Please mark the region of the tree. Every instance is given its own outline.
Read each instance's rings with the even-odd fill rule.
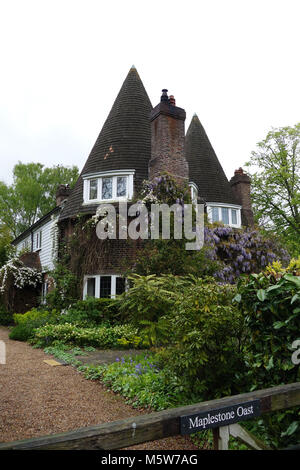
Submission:
[[[78,169],[76,166],[66,167],[59,165],[49,168],[39,163],[31,163],[25,164],[18,162],[13,171],[13,181],[12,186],[0,181],[0,222],[4,223],[11,231],[14,237],[18,236],[23,231],[32,225],[37,220],[51,210],[55,206],[56,202],[55,194],[59,184],[68,184],[73,187],[78,177]]]
[[[255,216],[258,223],[267,231],[271,231],[275,232],[282,237],[292,254],[296,255],[300,253],[300,122],[293,127],[284,127],[270,130],[265,139],[257,144],[257,151],[253,151],[250,159],[245,165],[255,167],[255,171],[250,175],[252,180],[252,199]]]
[[[11,244],[12,238],[11,233],[8,227],[4,224],[0,223],[0,268],[4,265],[13,254],[13,248]]]

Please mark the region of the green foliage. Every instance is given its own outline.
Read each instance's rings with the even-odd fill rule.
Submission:
[[[158,277],[155,275],[144,276],[132,275],[128,277],[128,279],[131,285],[129,290],[121,295],[118,300],[121,317],[137,326],[139,325],[141,320],[155,321],[161,316],[169,312],[176,298],[176,292],[172,292],[169,287],[170,281],[170,277],[166,276],[162,277]],[[180,284],[181,280],[174,277],[171,279]]]
[[[32,309],[24,314],[14,314],[13,317],[16,326],[13,327],[9,335],[10,339],[22,341],[27,341],[34,336],[35,329],[47,324],[51,323],[55,323],[57,319],[58,313],[54,310],[50,312],[36,309]]]
[[[139,333],[141,337],[141,345],[148,347],[160,345],[169,341],[170,327],[168,320],[164,317],[157,319],[157,322],[146,320],[141,320],[139,324]]]
[[[0,306],[0,325],[4,326],[8,326],[13,324],[13,316],[10,314],[12,313],[7,312],[4,307]]]
[[[75,367],[77,367],[81,366],[81,362],[75,357],[78,355],[86,355],[85,351],[77,347],[70,350],[68,346],[62,343],[57,342],[55,345],[44,348],[44,352],[47,354],[51,354],[52,355],[56,358],[63,361],[67,364],[69,364]]]
[[[79,280],[76,275],[71,272],[63,263],[56,263],[55,269],[48,274],[53,280],[54,287],[50,291],[47,296],[47,304],[51,308],[61,310],[69,307],[76,302],[79,297]]]
[[[299,380],[299,365],[292,363],[293,341],[300,339],[299,333],[300,307],[300,260],[292,260],[287,268],[283,269],[279,263],[274,263],[261,273],[251,275],[247,278],[240,280],[238,284],[238,293],[235,299],[241,311],[246,312],[246,322],[249,338],[247,349],[246,360],[248,368],[247,375],[253,385],[251,389],[260,389],[282,384],[292,383]],[[283,446],[287,443],[288,437],[290,442],[299,440],[300,434],[300,428],[291,425],[297,419],[297,413],[288,411],[278,415],[274,414],[262,419],[270,441],[275,446]]]
[[[174,239],[174,214],[171,210],[170,217],[170,239],[159,238],[144,242],[142,248],[138,251],[134,267],[132,271],[137,274],[142,275],[148,275],[155,274],[159,276],[166,274],[171,274],[181,276],[191,275],[200,276],[211,275],[218,269],[218,263],[208,259],[205,247],[200,251],[192,250],[186,250],[186,243],[191,240],[185,239],[183,225],[182,228],[182,239]],[[152,204],[166,204],[170,207],[176,203],[178,209],[183,210],[184,204],[191,204],[191,195],[189,186],[186,184],[180,184],[170,175],[166,173],[155,178],[151,181],[144,181],[140,196],[140,202],[144,204],[150,213]],[[160,216],[160,230],[162,226],[162,213]],[[195,211],[193,208],[193,220],[195,220]]]
[[[120,312],[137,327],[141,345],[153,346],[166,345],[159,353],[163,367],[171,370],[176,376],[180,376],[187,384],[191,394],[200,392],[203,398],[213,398],[237,391],[239,380],[242,384],[244,333],[244,319],[237,307],[232,304],[232,300],[236,293],[235,288],[229,285],[221,285],[213,278],[180,277],[169,275],[159,277],[154,275],[148,276],[135,275],[130,277],[132,285],[128,292],[123,294],[120,298]]]
[[[252,152],[252,155],[247,165],[257,169],[251,176],[252,203],[257,220],[268,231],[275,232],[282,237],[285,243],[289,248],[292,254],[296,255],[300,255],[300,214],[299,210],[300,204],[300,122],[293,127],[284,127],[271,130],[263,141],[257,144],[257,151]]]
[[[211,399],[222,396],[235,393],[240,385],[243,368],[243,348],[245,340],[244,323],[243,315],[239,311],[231,302],[235,294],[235,288],[229,285],[220,285],[213,279],[195,279],[193,284],[187,287],[184,296],[179,296],[172,312],[168,317],[171,333],[170,344],[160,352],[162,363],[176,374],[185,380],[191,393],[200,393],[203,399]]]
[[[84,326],[92,326],[107,323],[108,325],[117,323],[119,313],[118,308],[118,303],[115,299],[87,297],[85,300],[80,300],[75,303],[62,314],[59,320],[59,323],[72,323]]]
[[[126,358],[118,358],[116,362],[112,364],[101,366],[84,366],[79,368],[84,374],[86,378],[94,380],[99,379],[110,389],[126,398],[128,403],[134,407],[143,408],[150,408],[156,410],[160,410],[178,405],[187,403],[190,398],[185,395],[185,390],[181,380],[175,375],[167,370],[161,370],[157,365],[155,356],[149,354]]]
[[[148,275],[155,274],[159,276],[166,274],[171,274],[179,276],[185,276],[189,275],[200,276],[210,276],[220,268],[218,261],[209,259],[206,246],[199,251],[193,250],[186,251],[186,244],[187,240],[183,238],[182,240],[173,239],[167,240],[152,240],[145,243],[142,249],[138,251],[137,258],[134,265],[133,272],[140,275]]]
[[[0,223],[0,268],[12,257],[14,253],[14,249],[12,245],[11,244],[12,239],[12,235],[10,230],[6,224]]]
[[[251,372],[257,386],[272,386],[296,381],[299,376],[299,367],[291,362],[292,344],[295,340],[300,339],[299,332],[300,308],[300,265],[296,274],[289,272],[294,270],[295,264],[293,260],[289,267],[281,270],[279,263],[275,263],[260,274],[254,274],[240,281],[238,285],[238,295],[236,299],[240,306],[240,309],[247,313],[246,322],[250,335],[248,362],[251,367]]]
[[[115,348],[120,347],[118,340],[124,338],[130,340],[136,333],[136,329],[129,325],[118,325],[110,327],[103,326],[86,328],[88,327],[81,327],[68,323],[62,324],[49,324],[35,330],[34,336],[30,342],[39,346],[39,347],[48,346],[57,341],[67,344],[82,346],[86,345],[101,348]]]
[[[0,221],[7,226],[15,237],[33,224],[38,219],[55,207],[56,203],[56,192],[58,185],[66,183],[73,187],[78,178],[78,168],[74,166],[70,168],[58,165],[50,168],[45,167],[39,163],[34,163],[24,164],[20,162],[14,167],[13,174],[13,181],[12,185],[7,185],[3,182],[0,182]]]

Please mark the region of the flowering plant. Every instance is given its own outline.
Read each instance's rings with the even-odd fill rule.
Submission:
[[[17,258],[11,258],[5,265],[0,268],[0,293],[3,294],[6,290],[10,282],[12,282],[14,287],[18,289],[22,289],[28,286],[35,288],[42,282],[42,273],[32,268],[25,266],[24,263]]]

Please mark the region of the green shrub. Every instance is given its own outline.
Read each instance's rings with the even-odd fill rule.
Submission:
[[[64,343],[80,346],[92,346],[102,348],[115,348],[120,347],[119,339],[124,338],[130,342],[131,338],[135,336],[138,331],[130,325],[118,325],[110,327],[94,327],[86,328],[77,326],[69,323],[53,325],[49,324],[37,329],[34,333],[34,337],[31,341],[32,344],[36,344],[41,347],[49,345],[57,341]]]
[[[53,287],[47,295],[47,305],[49,305],[49,308],[53,308],[59,310],[67,308],[74,303],[79,296],[80,291],[79,284],[79,280],[77,276],[68,269],[65,265],[61,263],[57,263],[54,270],[49,273],[50,276],[53,280]]]
[[[186,287],[193,282],[192,278],[186,277],[181,277],[172,275],[156,276],[157,275],[141,276],[136,274],[127,277],[131,285],[130,289],[119,297],[118,302],[121,318],[132,323],[136,326],[139,326],[141,320],[146,320],[152,322],[157,321],[160,317],[165,316],[171,311],[178,297],[183,295]]]
[[[249,343],[247,359],[249,366],[249,373],[256,387],[274,386],[299,380],[299,365],[292,363],[292,356],[293,350],[292,345],[294,341],[300,339],[299,325],[300,321],[300,258],[298,263],[292,260],[288,268],[283,269],[280,263],[274,263],[263,272],[259,274],[253,274],[246,278],[240,280],[238,284],[238,294],[235,299],[241,310],[246,313],[246,322],[249,333]]]
[[[184,296],[179,296],[173,307],[173,311],[168,316],[170,335],[170,344],[159,353],[163,365],[185,380],[191,394],[201,394],[203,399],[211,399],[235,393],[238,389],[238,376],[242,371],[244,366],[243,349],[245,338],[243,315],[239,311],[231,302],[236,292],[234,287],[229,285],[220,285],[213,279],[195,279],[193,283],[186,287]]]
[[[13,324],[13,316],[3,308],[0,307],[0,325],[4,326],[8,326]]]
[[[22,341],[27,341],[33,337],[35,329],[49,323],[56,323],[58,313],[54,310],[50,312],[42,310],[35,309],[35,308],[23,314],[14,314],[13,316],[16,326],[12,328],[12,329],[9,335],[10,339]]]
[[[25,324],[20,324],[15,326],[12,330],[9,335],[10,340],[24,341],[28,341],[28,339],[32,336],[33,332],[33,330],[29,324],[23,323]]]
[[[59,323],[72,323],[84,326],[93,326],[101,324],[114,324],[117,322],[119,313],[117,303],[115,299],[87,297],[87,299],[78,301],[65,311],[59,318]]]
[[[246,359],[248,368],[247,375],[252,384],[252,389],[261,389],[283,384],[299,381],[300,377],[299,370],[299,364],[294,364],[292,360],[293,348],[293,342],[300,339],[299,325],[300,321],[300,259],[292,260],[289,266],[285,269],[277,262],[266,268],[264,272],[252,275],[239,281],[238,286],[238,293],[235,299],[241,311],[246,312],[246,323],[249,335]],[[300,441],[300,430],[299,415],[297,411],[289,410],[262,417],[261,421],[270,444],[274,447],[284,447]]]

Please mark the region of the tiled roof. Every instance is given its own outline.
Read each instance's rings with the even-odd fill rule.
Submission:
[[[216,202],[232,204],[238,204],[233,194],[229,183],[222,167],[208,138],[206,133],[197,115],[194,115],[186,134],[185,150],[189,168],[190,181],[196,183],[198,187],[198,195],[207,202]]]
[[[148,178],[148,163],[151,153],[151,131],[149,118],[152,107],[150,100],[136,69],[132,66],[124,82],[109,114],[84,166],[80,176],[60,216],[60,220],[85,212],[94,213],[96,206],[82,206],[83,198],[83,182],[82,175],[92,173],[126,169],[135,169],[134,188],[138,189],[142,181]]]

